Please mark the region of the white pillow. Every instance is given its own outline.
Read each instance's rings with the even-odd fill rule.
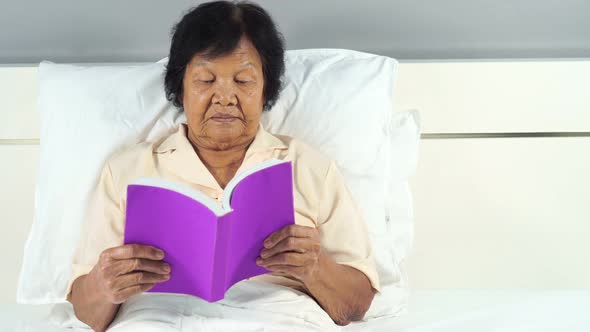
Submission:
[[[386,215],[388,211],[388,191],[389,165],[391,143],[389,138],[393,111],[393,93],[395,73],[397,62],[390,58],[351,51],[327,49],[290,51],[286,58],[286,81],[279,100],[271,111],[263,114],[262,122],[269,131],[298,138],[336,161],[354,197],[363,211],[375,249],[379,276],[385,281],[398,278],[399,274],[392,258],[385,254],[391,245],[391,237],[387,235]]]
[[[16,300],[21,303],[49,303],[65,301],[66,286],[71,274],[71,261],[78,239],[89,194],[106,159],[114,152],[142,141],[153,141],[186,119],[165,99],[162,78],[165,61],[153,64],[129,66],[86,66],[60,65],[44,62],[39,66],[39,108],[41,119],[41,153],[35,204],[35,220],[25,247],[25,253]],[[412,161],[400,160],[409,167],[400,167],[400,174],[391,177],[391,170],[401,165],[391,160],[399,117],[408,118],[404,113],[393,115],[393,87],[397,62],[389,58],[345,50],[304,50],[287,52],[286,86],[274,108],[263,115],[262,122],[270,132],[290,135],[305,141],[336,160],[348,182],[351,191],[363,209],[377,256],[378,270],[385,291],[388,286],[399,288],[404,277],[399,265],[401,256],[396,256],[392,231],[397,222],[386,222],[387,216],[397,217],[392,201],[409,202],[406,196],[397,200],[397,193],[408,196],[408,192],[396,190],[412,171]],[[400,309],[386,304],[371,312],[390,314]],[[411,211],[411,206],[405,205],[400,211]],[[404,248],[409,241],[403,238],[400,244]],[[408,217],[400,224],[407,225],[412,213]]]

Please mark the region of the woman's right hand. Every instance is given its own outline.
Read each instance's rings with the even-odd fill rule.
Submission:
[[[107,302],[114,304],[119,304],[124,302],[131,296],[149,290],[157,283],[167,281],[170,277],[170,265],[162,261],[164,257],[164,252],[157,248],[150,246],[135,244],[128,244],[106,249],[100,254],[98,262],[88,275],[88,285],[92,285],[99,296]]]

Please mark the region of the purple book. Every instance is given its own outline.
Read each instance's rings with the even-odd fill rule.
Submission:
[[[226,186],[221,204],[197,190],[183,184],[159,178],[141,178],[127,186],[127,203],[124,242],[151,245],[162,249],[166,254],[164,260],[171,265],[171,279],[155,285],[149,292],[179,293],[197,296],[211,302],[221,300],[228,289],[241,280],[271,272],[255,263],[263,247],[263,240],[274,232],[288,225],[294,224],[293,179],[291,162],[271,158],[237,174]]]

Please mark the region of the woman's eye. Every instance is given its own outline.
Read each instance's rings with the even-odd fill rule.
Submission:
[[[200,80],[200,82],[207,84],[211,84],[215,81],[213,80]]]
[[[251,81],[240,80],[236,80],[236,83],[241,84],[245,84],[250,82]]]

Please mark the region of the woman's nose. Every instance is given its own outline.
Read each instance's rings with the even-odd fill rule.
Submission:
[[[237,97],[235,92],[233,88],[225,85],[219,85],[215,91],[212,102],[214,103],[218,103],[224,106],[231,105],[237,105]]]

